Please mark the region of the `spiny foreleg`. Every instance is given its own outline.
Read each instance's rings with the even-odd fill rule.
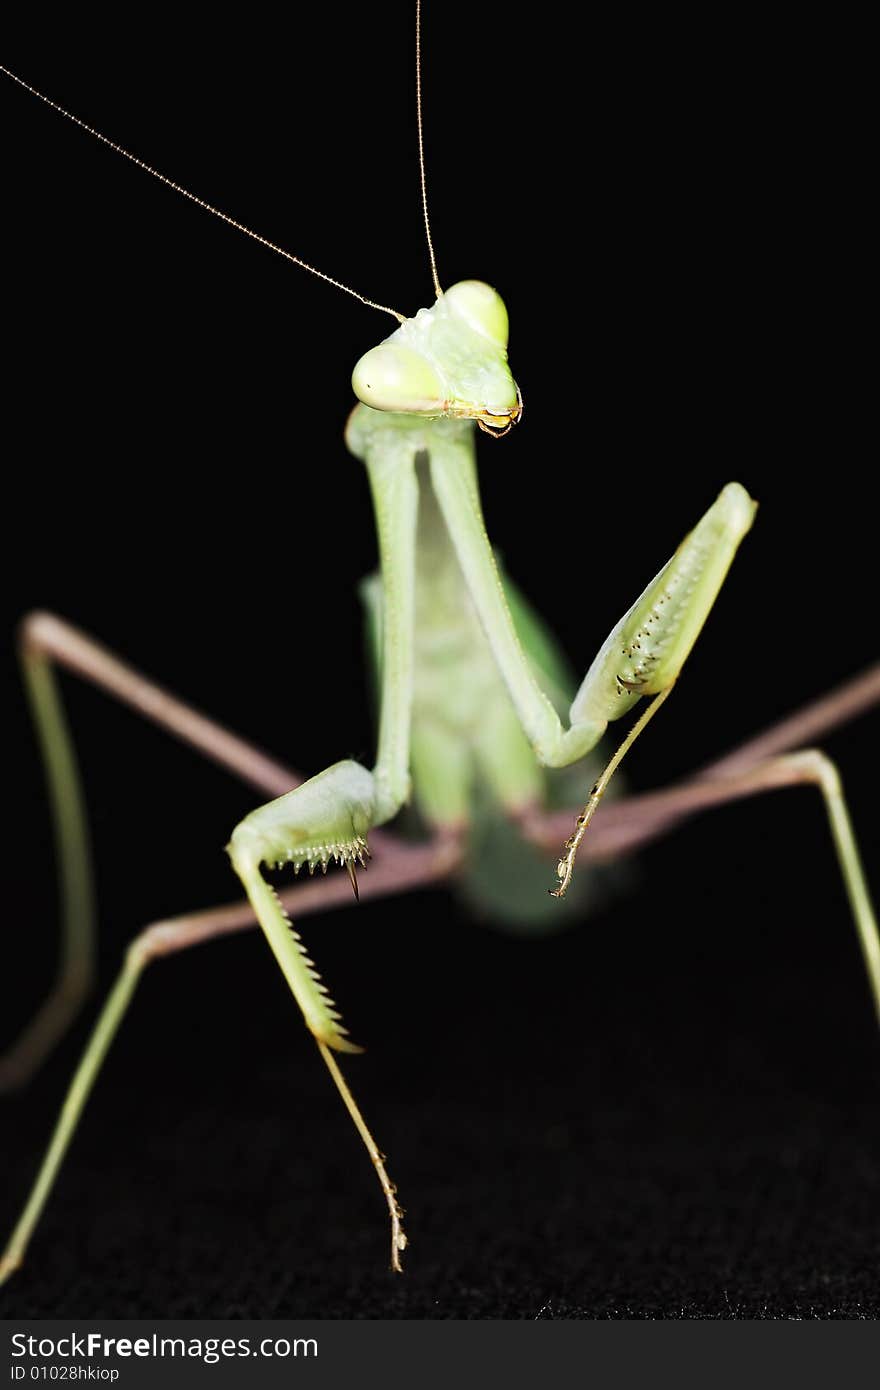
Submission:
[[[286,795],[257,809],[237,826],[227,849],[264,933],[305,1019],[340,1095],[368,1151],[385,1196],[391,1223],[391,1266],[396,1272],[401,1270],[400,1256],[406,1244],[400,1207],[382,1155],[338,1067],[332,1052],[356,1053],[363,1050],[351,1041],[338,1011],[273,887],[263,877],[261,867],[280,868],[290,864],[297,873],[306,868],[311,875],[319,867],[325,872],[333,860],[347,869],[356,888],[357,865],[365,866],[368,852],[366,836],[376,817],[377,791],[375,775],[351,760],[335,764]]]
[[[558,894],[563,893],[570,882],[575,852],[616,766],[671,690],[709,614],[740,543],[752,525],[756,506],[740,483],[728,483],[713,504],[605,640],[572,702],[567,729],[532,669],[513,620],[484,523],[476,482],[471,439],[462,433],[439,436],[432,443],[431,480],[483,630],[520,721],[540,763],[550,767],[569,766],[594,749],[610,722],[630,712],[642,697],[655,697],[594,786],[588,803],[558,865]]]
[[[551,892],[561,898],[570,884],[576,852],[621,760],[671,692],[716,599],[740,541],[751,527],[756,507],[740,484],[730,483],[723,489],[718,498],[606,639],[574,699],[570,713],[572,727],[593,723],[606,727],[644,696],[654,697],[615,752],[595,784],[557,865],[558,886]]]

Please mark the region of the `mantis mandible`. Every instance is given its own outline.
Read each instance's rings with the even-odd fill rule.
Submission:
[[[481,282],[467,281],[442,291],[438,278],[436,304],[400,324],[389,343],[364,356],[354,371],[358,405],[346,432],[350,447],[368,468],[378,518],[383,578],[365,591],[382,691],[378,754],[372,769],[347,759],[291,791],[291,775],[162,696],[54,617],[36,616],[24,627],[25,663],[52,770],[56,803],[67,812],[61,854],[70,899],[65,985],[13,1056],[11,1070],[31,1071],[68,1023],[87,982],[85,968],[90,915],[77,798],[49,665],[56,660],[102,683],[179,732],[277,798],[248,817],[232,834],[229,855],[249,898],[238,915],[199,914],[145,933],[134,945],[77,1075],[67,1112],[4,1261],[4,1274],[18,1266],[86,1096],[144,965],[155,956],[258,918],[376,1167],[389,1208],[393,1267],[399,1268],[404,1239],[393,1185],[333,1055],[352,1048],[264,879],[263,867],[281,862],[310,873],[337,860],[353,881],[371,843],[378,889],[440,878],[456,870],[465,852],[473,780],[477,776],[525,837],[547,848],[559,844],[557,893],[566,889],[580,842],[605,786],[602,778],[578,826],[542,813],[544,769],[577,762],[593,749],[608,723],[632,711],[637,717],[623,750],[670,692],[708,613],[735,550],[753,522],[753,504],[738,484],[728,487],[607,640],[573,700],[560,701],[552,640],[505,577],[500,579],[482,524],[473,463],[474,423],[500,435],[521,418],[521,400],[506,363],[507,313],[498,295]],[[876,931],[836,777],[826,760],[814,754],[775,757],[790,745],[784,738],[760,756],[753,749],[661,803],[601,820],[589,831],[598,845],[647,838],[674,817],[731,796],[801,781],[814,781],[826,796],[876,998],[880,997]],[[380,832],[411,797],[434,833],[415,849]],[[293,919],[307,910],[311,885],[288,894]],[[345,874],[326,893],[350,892]],[[873,698],[874,687],[862,687],[858,700]]]

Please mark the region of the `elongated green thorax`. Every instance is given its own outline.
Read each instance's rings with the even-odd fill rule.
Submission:
[[[376,410],[429,417],[471,418],[489,432],[506,432],[519,418],[523,404],[507,362],[508,318],[505,305],[495,290],[481,281],[471,280],[454,285],[430,308],[424,308],[358,361],[352,376],[352,386],[360,401]]]

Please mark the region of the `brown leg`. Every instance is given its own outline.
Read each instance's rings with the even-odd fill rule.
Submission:
[[[227,768],[261,793],[278,797],[302,781],[295,771],[225,729],[122,661],[90,637],[52,613],[37,611],[26,616],[19,629],[22,661],[54,663],[104,690],[177,738],[202,752],[207,758]]]
[[[740,777],[752,767],[814,739],[880,704],[880,665],[875,665],[858,677],[773,726],[679,784],[657,791],[628,797],[600,806],[580,852],[586,860],[605,860],[636,849],[671,830],[691,816],[709,807],[768,789]],[[531,813],[523,825],[530,839],[555,854],[570,832],[578,811]]]
[[[838,774],[834,764],[819,750],[805,750],[762,761],[734,775],[714,780],[704,778],[670,790],[639,797],[606,809],[619,815],[608,820],[601,840],[591,842],[588,834],[583,845],[592,859],[624,853],[669,829],[671,824],[708,807],[779,788],[806,784],[816,786],[823,796],[841,872],[855,922],[877,1016],[880,1022],[880,935]],[[558,815],[530,825],[531,838],[558,853],[560,829]],[[570,813],[566,813],[565,824],[570,831],[572,821]]]
[[[809,747],[825,734],[880,705],[880,662],[834,690],[807,705],[701,770],[698,776],[714,778],[740,772],[752,765],[793,749]]]

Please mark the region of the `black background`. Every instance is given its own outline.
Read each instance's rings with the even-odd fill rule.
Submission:
[[[384,1211],[373,1178],[260,937],[250,933],[154,967],[102,1075],[23,1272],[0,1296],[6,1315],[877,1316],[880,1058],[870,1002],[816,794],[802,790],[718,811],[640,856],[630,891],[599,916],[549,941],[515,941],[473,922],[447,893],[426,893],[309,923],[306,936],[367,1055],[347,1068],[401,1188],[413,1241],[402,1280],[386,1275]],[[866,267],[857,35],[775,31],[739,15],[702,29],[628,17],[571,31],[549,10],[519,27],[494,6],[429,5],[424,79],[432,221],[443,283],[478,275],[497,285],[511,310],[511,361],[528,407],[520,430],[480,449],[488,528],[522,587],[549,617],[580,671],[612,623],[727,479],[739,476],[762,506],[677,694],[629,763],[631,786],[659,786],[863,667],[876,653],[875,515],[869,497],[861,296]],[[394,326],[193,209],[4,80],[4,302],[7,541],[5,784],[14,827],[5,862],[3,1033],[23,1022],[52,975],[55,877],[39,765],[13,667],[13,624],[30,606],[52,606],[192,701],[308,772],[372,748],[354,584],[376,557],[364,476],[341,442],[354,360]],[[154,10],[107,32],[84,21],[10,41],[2,61],[172,177],[362,291],[409,313],[432,298],[419,217],[410,5],[364,14],[328,10],[279,35],[274,11],[189,36]],[[99,695],[67,681],[94,825],[102,909],[101,988],[106,990],[130,934],[155,917],[235,896],[222,845],[254,796]],[[27,1094],[3,1102],[4,1221],[17,1213],[86,1029],[83,1023]],[[878,726],[870,717],[826,741],[842,770],[869,860]]]

